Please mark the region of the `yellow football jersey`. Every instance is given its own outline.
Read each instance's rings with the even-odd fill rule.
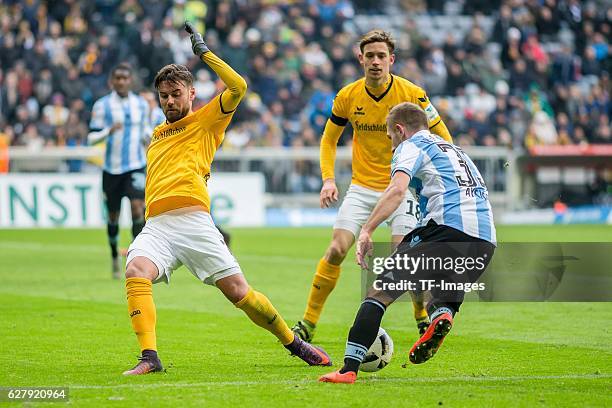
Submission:
[[[386,118],[391,108],[402,102],[412,102],[422,107],[427,115],[430,130],[447,140],[452,141],[448,130],[422,88],[399,76],[392,75],[385,91],[377,97],[366,88],[365,77],[348,85],[339,91],[334,100],[330,122],[343,128],[349,121],[353,128],[352,171],[352,183],[378,191],[384,191],[390,182],[391,140],[387,137]],[[323,179],[334,178],[333,161],[331,169],[321,163]],[[324,144],[322,142],[322,158],[325,157]],[[332,132],[327,126],[325,132]]]
[[[163,123],[155,128],[147,153],[147,171],[145,195],[146,207],[146,218],[154,216],[170,210],[195,205],[201,205],[210,211],[210,199],[207,189],[207,181],[210,176],[210,167],[216,151],[223,140],[226,129],[235,111],[225,113],[221,110],[220,95],[198,110],[171,124]]]

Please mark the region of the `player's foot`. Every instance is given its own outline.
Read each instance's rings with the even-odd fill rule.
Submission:
[[[149,350],[144,350],[141,357],[138,356],[139,362],[136,366],[129,370],[123,372],[123,375],[129,376],[134,375],[142,375],[154,372],[158,372],[163,371],[163,366],[155,351]]]
[[[445,337],[451,330],[453,322],[453,316],[449,313],[444,313],[435,319],[434,319],[420,339],[413,345],[409,353],[409,359],[412,364],[421,364],[433,357],[443,342]]]
[[[416,319],[417,328],[420,336],[421,336],[425,333],[428,328],[430,324],[430,321],[428,316],[426,316],[426,317],[418,319]]]
[[[301,339],[307,342],[311,342],[314,336],[316,325],[309,322],[305,320],[300,320],[293,326],[291,330]]]
[[[319,382],[342,383],[349,384],[353,384],[356,380],[357,374],[353,371],[347,371],[346,373],[342,373],[338,370],[324,375],[319,378]]]
[[[112,275],[113,279],[120,279],[121,277],[121,265],[119,256],[114,258],[112,258]]]
[[[332,364],[330,357],[322,348],[314,346],[302,340],[296,335],[294,335],[294,341],[285,347],[292,353],[290,354],[297,356],[311,366],[331,366]]]

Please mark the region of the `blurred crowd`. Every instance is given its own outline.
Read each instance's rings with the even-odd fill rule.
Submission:
[[[465,145],[528,147],[539,144],[610,143],[610,25],[612,9],[603,2],[583,2],[575,0],[455,0],[404,0],[385,2],[334,0],[283,1],[265,0],[165,0],[53,0],[4,0],[0,5],[0,132],[10,144],[37,147],[52,145],[80,145],[85,143],[91,106],[96,99],[109,92],[107,80],[110,68],[126,60],[136,68],[136,90],[151,94],[153,77],[161,66],[172,62],[189,65],[195,73],[198,104],[204,103],[223,86],[192,54],[187,34],[181,29],[185,18],[197,22],[211,48],[248,79],[249,91],[228,130],[224,149],[240,149],[252,146],[317,146],[336,91],[363,74],[356,58],[358,36],[372,28],[355,24],[375,14],[389,13],[401,18],[400,25],[391,30],[398,43],[397,62],[391,71],[425,87],[458,143]],[[470,17],[470,26],[463,32],[443,26],[427,31],[428,22],[445,16],[452,20],[451,12]],[[317,180],[306,180],[305,190],[316,189]],[[339,143],[350,144],[350,128]]]

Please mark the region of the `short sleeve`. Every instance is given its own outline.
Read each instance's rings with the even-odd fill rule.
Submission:
[[[391,167],[391,177],[398,171],[404,172],[412,178],[414,175],[421,167],[423,158],[423,152],[415,144],[408,141],[405,141],[396,149],[392,158]]]
[[[441,118],[439,114],[427,96],[424,90],[421,89],[417,98],[419,106],[426,112],[429,128],[436,126],[441,120]]]
[[[92,113],[89,126],[91,131],[100,131],[106,127],[111,126],[111,124],[107,124],[105,120],[105,111],[104,100],[100,99],[101,100],[96,101],[93,106]]]

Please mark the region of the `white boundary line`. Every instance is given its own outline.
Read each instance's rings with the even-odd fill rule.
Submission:
[[[516,382],[536,380],[582,380],[605,379],[612,379],[612,374],[570,374],[566,375],[546,375],[524,376],[493,376],[471,377],[467,376],[451,377],[436,377],[430,378],[414,377],[401,378],[395,377],[387,378],[375,377],[376,378],[361,377],[363,383],[371,382],[414,383],[464,382],[472,383],[487,382]],[[315,377],[309,380],[247,381],[222,381],[216,382],[212,381],[187,383],[181,382],[174,383],[170,382],[159,383],[155,382],[143,384],[90,385],[75,384],[66,386],[73,389],[105,389],[128,388],[148,388],[169,387],[180,388],[220,386],[238,386],[261,385],[301,385],[316,382]]]

